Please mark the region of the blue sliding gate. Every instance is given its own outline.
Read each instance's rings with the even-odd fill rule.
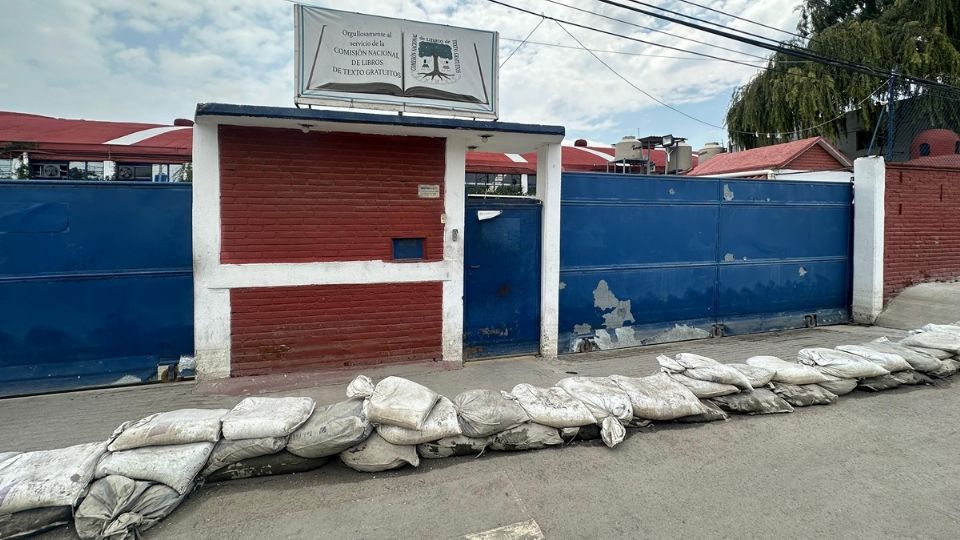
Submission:
[[[0,182],[0,390],[0,397],[96,386],[137,383],[157,379],[158,365],[177,362],[180,355],[193,352],[193,313],[190,185],[114,182],[56,182],[32,180]]]
[[[494,356],[529,354],[538,352],[540,339],[540,282],[541,204],[538,200],[519,198],[487,198],[469,197],[465,206],[464,257],[464,358],[468,360]]]
[[[564,173],[562,181],[560,306],[560,352],[584,351],[847,322],[851,296],[852,185],[848,183],[623,175],[591,173]]]

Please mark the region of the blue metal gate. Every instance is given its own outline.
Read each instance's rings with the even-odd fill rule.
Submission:
[[[540,322],[540,265],[541,203],[534,199],[488,198],[469,197],[466,204],[464,244],[465,253],[464,278],[464,359],[535,353],[539,350]]]
[[[156,380],[158,364],[175,363],[180,355],[193,352],[193,313],[190,185],[113,182],[54,182],[33,180],[0,182],[0,392],[4,396]]]
[[[615,348],[720,335],[731,335],[849,321],[851,282],[852,185],[845,183],[622,175],[587,173],[564,173],[562,182],[560,312],[560,351],[565,352]]]

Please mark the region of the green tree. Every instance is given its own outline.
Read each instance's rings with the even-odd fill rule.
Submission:
[[[955,85],[960,84],[960,2],[956,0],[804,0],[800,8],[799,37],[790,44],[822,55]],[[882,106],[874,100],[864,100],[884,84],[884,79],[776,53],[770,57],[767,71],[762,71],[746,84],[735,90],[726,117],[731,142],[749,148],[815,135],[836,139],[844,132],[844,119],[832,120],[851,110],[858,110],[864,126],[873,127]],[[904,96],[918,90],[902,84],[897,92]]]
[[[452,47],[446,44],[424,41],[420,41],[418,47],[418,56],[423,58],[432,57],[433,61],[433,70],[422,74],[428,77],[444,79],[451,77],[439,70],[439,58],[449,59],[453,59],[453,54]]]

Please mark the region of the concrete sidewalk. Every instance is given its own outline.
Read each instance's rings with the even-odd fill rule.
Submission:
[[[640,538],[899,537],[956,538],[960,533],[960,465],[954,448],[960,447],[960,429],[949,411],[960,409],[956,383],[946,382],[934,387],[900,389],[879,394],[854,393],[832,406],[801,409],[792,414],[734,418],[730,421],[708,424],[664,424],[630,432],[622,445],[610,450],[597,441],[538,451],[515,453],[488,452],[479,458],[423,459],[419,468],[376,474],[356,473],[335,462],[311,473],[210,484],[201,488],[155,529],[147,533],[147,538],[454,538],[507,526],[527,532],[494,538]],[[2,400],[0,406],[5,451],[45,448],[104,438],[121,422],[153,412],[188,406],[231,406],[242,390],[291,395],[311,395],[322,404],[342,399],[347,373],[321,381],[306,377],[262,379],[216,385],[180,384]],[[801,347],[857,343],[883,335],[897,336],[903,333],[874,327],[841,326],[699,341],[567,357],[555,363],[529,358],[478,362],[453,372],[418,365],[392,369],[449,396],[473,387],[510,389],[515,383],[551,384],[569,373],[645,375],[656,371],[654,356],[689,351],[732,362],[760,353],[792,358]],[[75,538],[66,527],[43,536],[50,539]],[[367,371],[378,378],[386,371]]]

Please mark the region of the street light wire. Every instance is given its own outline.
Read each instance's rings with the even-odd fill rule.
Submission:
[[[539,21],[520,43],[514,48],[504,60],[500,63],[499,68],[502,69],[505,64],[512,58],[512,56],[524,46],[530,38],[542,24],[546,20],[542,16]]]

